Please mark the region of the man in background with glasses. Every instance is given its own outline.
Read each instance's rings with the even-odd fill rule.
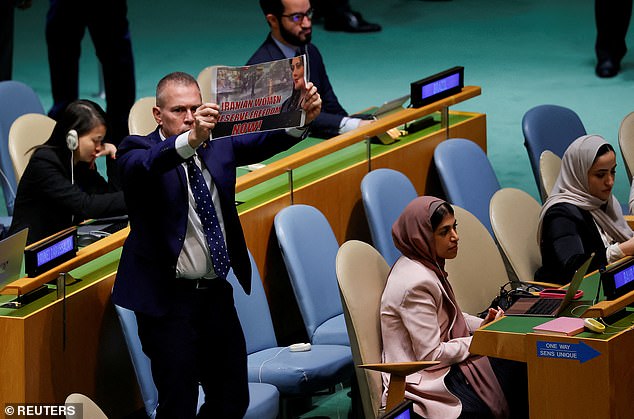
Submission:
[[[317,87],[322,99],[322,108],[321,113],[313,122],[311,128],[311,136],[323,138],[330,138],[356,128],[373,121],[356,118],[351,118],[339,102],[330,83],[321,54],[315,45],[311,43],[313,10],[309,0],[260,0],[260,5],[271,30],[267,38],[248,61],[246,65],[250,65],[293,57],[302,54],[307,54],[308,69],[307,78]]]

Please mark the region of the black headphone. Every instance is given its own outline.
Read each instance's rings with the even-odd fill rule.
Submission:
[[[66,138],[66,144],[69,150],[72,151],[76,150],[78,147],[78,134],[76,130],[72,129],[68,131]]]

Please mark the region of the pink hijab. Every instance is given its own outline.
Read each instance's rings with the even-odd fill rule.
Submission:
[[[443,305],[449,309],[454,306],[453,313],[448,313],[448,318],[453,318],[452,327],[441,337],[445,341],[460,337],[466,337],[470,335],[464,317],[457,304],[453,290],[447,279],[447,274],[444,270],[445,260],[439,257],[436,252],[434,234],[431,223],[431,217],[434,213],[445,201],[431,196],[421,196],[412,201],[405,209],[393,225],[392,230],[393,241],[398,250],[406,257],[419,262],[434,272],[438,278],[447,298],[451,304]],[[487,405],[496,418],[509,417],[509,408],[501,387],[494,373],[487,357],[471,356],[458,365],[469,383],[478,395]]]

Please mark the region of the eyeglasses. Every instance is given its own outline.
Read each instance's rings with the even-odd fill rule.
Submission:
[[[297,24],[303,22],[304,18],[309,18],[307,19],[311,20],[313,16],[313,9],[311,8],[305,13],[303,13],[283,14],[280,16],[289,18],[292,22]]]

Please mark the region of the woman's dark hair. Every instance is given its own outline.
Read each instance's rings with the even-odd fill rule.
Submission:
[[[593,161],[593,165],[595,163],[598,158],[609,152],[614,152],[614,148],[608,143],[606,143],[599,147]]]
[[[51,135],[44,145],[49,146],[67,149],[66,140],[69,131],[73,129],[77,132],[78,136],[82,136],[97,126],[102,125],[107,126],[106,121],[106,115],[102,108],[96,103],[89,100],[78,100],[69,104],[59,117]]]
[[[448,214],[454,215],[454,211],[452,207],[447,202],[443,202],[435,211],[430,218],[431,226],[433,231],[435,231],[442,221],[444,217]]]

